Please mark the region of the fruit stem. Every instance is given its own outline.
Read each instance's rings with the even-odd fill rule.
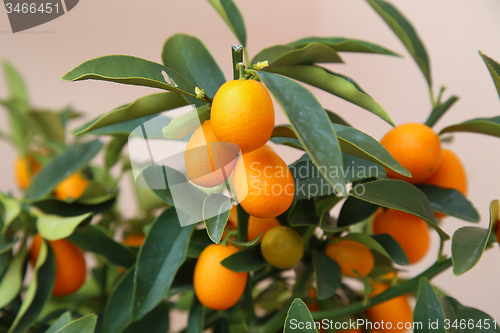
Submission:
[[[232,46],[232,52],[233,72],[233,79],[236,80],[239,78],[239,73],[238,64],[242,62],[243,62],[243,53],[244,49],[242,45],[238,45],[234,44]],[[246,54],[246,49],[245,52]]]
[[[248,325],[250,329],[250,332],[253,332],[257,326],[258,323],[257,318],[255,311],[253,298],[252,295],[252,284],[253,286],[251,279],[248,279],[247,282],[244,292],[244,301],[247,314],[248,318]]]
[[[243,62],[239,62],[237,66],[239,71],[239,80],[246,80],[245,75],[245,68],[246,68],[244,63]]]
[[[237,235],[237,239],[242,242],[247,242],[248,234],[248,224],[249,214],[240,206],[242,205],[238,205],[237,208],[237,218],[238,222]]]

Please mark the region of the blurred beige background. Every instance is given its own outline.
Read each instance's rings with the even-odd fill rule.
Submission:
[[[113,54],[128,54],[159,62],[162,45],[167,37],[177,32],[189,33],[202,39],[221,66],[227,78],[231,78],[231,45],[236,39],[209,3],[203,0],[175,1],[133,1],[129,0],[113,1],[83,0],[71,12],[51,22],[24,32],[12,34],[5,11],[0,10],[0,58],[8,59],[20,70],[27,81],[33,104],[40,107],[59,108],[69,104],[84,112],[87,120],[148,93],[154,93],[154,89],[92,81],[69,83],[59,80],[62,75],[84,61],[99,56]],[[403,59],[378,55],[342,54],[346,63],[328,67],[352,77],[387,110],[397,124],[424,121],[430,110],[429,96],[424,78],[404,47],[369,5],[363,1],[321,0],[302,1],[236,0],[246,22],[249,52],[252,57],[262,48],[276,44],[289,42],[307,36],[342,36],[362,39],[378,43],[404,55]],[[446,125],[477,117],[490,117],[500,114],[499,99],[489,74],[477,51],[481,51],[500,61],[500,19],[500,2],[493,0],[468,1],[399,0],[394,2],[415,26],[429,53],[435,90],[444,84],[448,87],[445,97],[456,93],[461,99],[436,126],[437,131]],[[482,135],[464,133],[455,135],[452,148],[464,162],[470,181],[469,197],[482,215],[481,226],[487,227],[489,201],[500,197],[499,156],[500,140]],[[497,282],[500,271],[500,250],[496,244],[472,271],[460,277],[454,277],[451,270],[434,280],[437,285],[467,305],[477,307],[500,319],[500,289]],[[324,107],[337,112],[357,127],[378,139],[391,128],[385,122],[366,111],[326,93],[314,90]],[[15,190],[12,169],[15,152],[9,145],[0,141],[0,191]],[[412,274],[423,271],[435,257],[438,249],[437,238],[435,233],[433,246],[426,260],[411,269]],[[467,224],[448,217],[443,228],[449,233]],[[122,206],[127,214],[134,213],[130,195],[126,194]],[[286,161],[290,162],[299,155],[290,149],[281,149]],[[5,113],[0,111],[0,130],[6,130]],[[7,94],[3,77],[0,81],[0,96]],[[278,112],[277,123],[286,122],[283,114]]]

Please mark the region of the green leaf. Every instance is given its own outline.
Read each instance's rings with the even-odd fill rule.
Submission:
[[[205,309],[203,305],[199,301],[195,295],[193,302],[193,304],[189,312],[188,324],[187,326],[186,333],[202,333],[204,328],[204,321]]]
[[[3,276],[0,281],[0,308],[4,308],[6,306],[11,303],[21,290],[23,279],[24,269],[25,271],[26,254],[27,252],[24,242],[18,254],[13,258],[8,267],[7,270]]]
[[[129,104],[117,108],[81,126],[72,132],[76,135],[81,135],[86,133],[91,134],[100,134],[100,132],[96,132],[97,129],[102,129],[114,125],[121,124],[121,127],[125,127],[125,123],[141,118],[154,115],[164,111],[174,109],[183,106],[188,105],[187,101],[179,94],[170,92],[163,92],[145,96],[140,98]],[[130,132],[142,123],[132,127],[128,132]]]
[[[462,305],[456,299],[446,296],[448,297],[444,297],[444,302],[445,310],[447,310],[447,319],[449,319],[453,325],[455,319],[457,319],[457,323],[460,328],[460,322],[465,322],[466,324],[464,329],[457,330],[457,332],[464,333],[475,333],[479,332],[483,333],[499,333],[500,329],[496,320],[484,312],[480,310]],[[470,328],[468,326],[469,320],[474,322],[474,327]],[[482,323],[482,327],[476,326],[478,323]],[[448,315],[452,315],[449,318]]]
[[[496,88],[499,95],[500,97],[500,64],[493,59],[484,54],[483,54],[480,50],[479,53],[486,65],[494,82]]]
[[[391,260],[400,265],[408,265],[409,261],[406,254],[399,243],[391,236],[388,234],[371,235],[371,237],[377,241],[384,249],[388,254]]]
[[[114,205],[117,198],[113,197],[102,202],[94,204],[86,204],[79,202],[74,202],[70,203],[53,199],[47,199],[31,203],[47,214],[56,214],[63,217],[71,217],[91,213],[95,215],[107,211]]]
[[[445,314],[441,302],[432,286],[427,278],[424,277],[420,279],[418,296],[415,307],[413,317],[414,322],[419,323],[423,323],[422,329],[416,329],[415,332],[428,333],[426,332],[437,333],[446,333],[444,326]],[[439,328],[430,328],[428,324],[438,322]]]
[[[81,144],[77,144],[69,148],[64,152],[54,158],[34,177],[30,186],[26,191],[25,196],[27,200],[37,200],[44,196],[53,190],[60,182],[74,173],[80,170],[94,158],[100,150],[103,145],[99,140],[96,140]]]
[[[103,316],[102,331],[108,333],[120,333],[131,323],[131,315],[130,310],[132,306],[134,282],[134,276],[135,268],[129,269],[112,290],[110,295],[107,300],[104,311]]]
[[[240,12],[233,1],[234,0],[209,0],[209,1],[221,16],[242,45],[246,48],[246,31],[243,18]]]
[[[19,333],[24,332],[33,324],[40,314],[52,291],[53,285],[55,281],[55,261],[52,250],[44,240],[42,242],[37,260],[34,268],[32,277],[27,289],[21,306],[14,322],[9,330],[9,333]]]
[[[421,184],[417,186],[428,198],[434,210],[440,213],[458,218],[470,222],[479,222],[480,217],[473,205],[461,192],[457,190],[449,188],[444,188],[428,184]]]
[[[92,213],[89,213],[78,216],[63,218],[53,215],[42,215],[38,216],[36,224],[38,231],[42,237],[47,240],[57,240],[66,238],[70,236],[79,225],[91,223],[90,222],[92,219]]]
[[[350,78],[337,73],[334,73],[324,68],[316,66],[300,65],[302,66],[286,66],[269,69],[270,72],[281,74],[314,86],[331,93],[337,96],[361,107],[375,114],[393,126],[396,126],[385,110],[371,97],[362,90],[357,83]]]
[[[169,316],[170,306],[167,302],[161,302],[151,311],[144,316],[141,320],[134,322],[123,331],[123,333],[135,333],[143,331],[150,333],[162,333],[169,332],[169,326],[170,320]]]
[[[377,205],[402,211],[416,216],[428,222],[430,226],[434,228],[439,233],[442,241],[450,238],[436,223],[436,218],[429,201],[423,192],[413,185],[401,180],[384,179],[356,185],[349,194],[357,198]]]
[[[192,234],[190,240],[187,255],[187,257],[192,258],[198,258],[203,250],[208,246],[212,244],[212,240],[208,236],[207,231],[202,229],[195,229]]]
[[[387,258],[393,260],[395,263],[403,265],[408,265],[409,263],[407,258],[402,249],[392,237],[388,235],[381,237],[375,237],[362,233],[350,233],[340,239],[345,240],[349,240],[357,242],[363,244],[369,248],[374,250],[378,252]]]
[[[56,332],[57,333],[93,333],[97,322],[97,316],[92,314],[88,315],[73,321]]]
[[[365,277],[360,275],[356,270],[352,269],[351,270],[360,280],[363,284],[363,305],[365,306],[369,305],[369,297],[373,290],[373,287],[370,281]]]
[[[164,137],[167,139],[179,139],[186,136],[194,131],[210,117],[210,112],[211,110],[209,106],[204,105],[194,110],[181,115],[176,117],[165,127],[164,127],[162,132]]]
[[[123,55],[110,55],[89,60],[83,63],[64,75],[62,79],[66,81],[77,81],[90,79],[108,81],[119,83],[144,86],[162,89],[189,95],[194,97],[195,89],[195,85],[178,73],[171,69],[160,64],[143,59],[135,57]]]
[[[175,34],[167,39],[163,47],[162,56],[162,61],[165,66],[173,69],[201,89],[204,89],[208,96],[213,97],[221,85],[226,82],[224,75],[222,71],[205,46],[198,38],[185,34]]]
[[[203,205],[203,218],[207,231],[207,233],[212,241],[216,244],[219,244],[220,241],[229,216],[230,211],[232,207],[232,203],[230,199],[224,195],[217,193],[213,193],[204,200]]]
[[[490,118],[478,118],[466,121],[458,124],[445,127],[439,134],[442,134],[452,132],[469,132],[489,135],[491,136],[500,137],[500,116]]]
[[[9,98],[14,101],[25,107],[29,106],[29,99],[27,90],[23,79],[18,71],[14,68],[10,62],[4,60],[3,65],[4,73],[9,93]]]
[[[260,243],[261,238],[262,240],[263,233],[262,233],[256,238],[247,242],[234,239],[231,238],[227,240],[236,247],[240,249],[241,250],[253,247]]]
[[[221,264],[225,267],[233,271],[238,272],[248,272],[255,271],[262,268],[266,267],[268,264],[262,255],[260,246],[255,246],[235,253],[221,261]]]
[[[320,43],[329,47],[339,52],[352,52],[369,53],[389,55],[400,57],[402,56],[386,48],[376,44],[361,40],[354,39],[341,37],[306,37],[288,44],[290,46],[297,48],[301,48],[306,46],[311,43]]]
[[[313,318],[306,305],[301,299],[295,298],[288,311],[284,327],[284,333],[317,333],[317,331],[314,327],[314,322]],[[298,328],[298,323],[300,323],[302,328]]]
[[[315,63],[338,63],[343,62],[336,50],[320,43],[309,43],[303,47],[297,48],[285,45],[276,45],[262,50],[252,59],[251,64],[253,65],[260,61],[268,61],[269,66],[265,67],[265,70],[275,67],[286,66],[307,65],[311,65]]]
[[[386,1],[380,0],[366,0],[384,20],[402,42],[417,63],[425,77],[428,83],[430,88],[432,85],[429,60],[425,48],[411,24],[396,8]]]
[[[185,260],[190,237],[195,225],[193,224],[183,227],[180,224],[176,209],[172,208],[165,210],[153,223],[152,227],[140,249],[136,270],[134,277],[134,294],[132,310],[132,317],[134,321],[142,318],[150,311],[157,306],[166,295],[179,268]]]
[[[45,139],[49,141],[53,141],[64,142],[65,138],[65,131],[64,126],[58,114],[52,111],[40,110],[42,111],[33,111],[29,113],[29,117],[32,119],[32,123],[34,127]]]
[[[10,139],[14,144],[21,155],[28,153],[29,143],[31,141],[33,134],[31,130],[33,126],[31,118],[27,114],[25,109],[17,103],[13,101],[9,100],[9,101],[0,100],[0,105],[2,105],[7,109],[8,113],[8,121],[10,133]]]
[[[380,206],[352,197],[348,197],[344,203],[338,217],[337,224],[340,227],[344,227],[352,225],[366,220],[375,213]]]
[[[488,229],[477,227],[464,227],[456,230],[453,236],[451,245],[453,265],[453,272],[457,277],[467,272],[475,266],[479,261],[484,251],[493,226],[499,220],[499,205],[498,200],[493,200],[490,205],[490,223]]]
[[[68,239],[84,250],[84,251],[93,252],[105,258],[108,263],[113,265],[125,267],[130,267],[134,265],[136,257],[130,250],[115,241],[109,236],[99,227],[92,225],[88,225],[80,228],[76,228],[72,235]]]
[[[458,97],[453,95],[445,102],[433,108],[432,112],[431,113],[425,123],[426,126],[432,127],[448,110],[458,99]]]
[[[71,315],[70,311],[66,311],[68,312],[65,312],[51,325],[45,333],[55,333],[60,329],[67,325],[71,322]]]
[[[323,253],[319,252],[313,255],[313,259],[314,263],[316,280],[317,296],[318,300],[324,300],[329,298],[333,296],[337,290],[341,285],[341,271],[339,266],[337,262],[336,262]]]
[[[3,206],[3,214],[4,212],[3,221],[3,226],[1,230],[1,241],[7,241],[7,232],[10,226],[14,220],[18,217],[22,210],[19,202],[12,198],[6,196],[0,193],[0,202]]]
[[[195,260],[186,260],[181,266],[178,271],[173,281],[167,297],[174,295],[180,292],[189,291],[193,291],[194,289],[193,282],[194,272],[197,261]]]
[[[325,179],[333,188],[340,187],[340,192],[345,192],[345,179],[340,175],[331,176],[326,170],[336,169],[338,171],[342,170],[342,156],[335,130],[323,108],[313,94],[307,89],[301,85],[283,76],[273,74],[264,72],[258,72],[259,77],[274,96],[287,116],[298,139],[317,168]]]
[[[128,142],[128,137],[123,135],[119,135],[114,137],[109,143],[106,148],[105,156],[105,160],[106,168],[109,169],[115,165],[120,159],[122,155],[122,151],[124,147]]]

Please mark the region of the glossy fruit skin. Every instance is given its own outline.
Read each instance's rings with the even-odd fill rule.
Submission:
[[[230,175],[234,167],[239,149],[236,145],[228,143],[220,143],[215,136],[213,129],[211,120],[207,120],[197,129],[194,132],[187,144],[184,156],[185,164],[188,178],[197,185],[205,187],[214,187],[223,183]]]
[[[425,125],[417,123],[408,123],[399,126],[391,130],[384,136],[380,142],[397,161],[412,174],[411,178],[403,176],[387,168],[387,178],[403,180],[413,184],[417,184],[422,182],[429,178],[437,169],[441,160],[442,154],[441,143],[439,138],[435,132],[429,127]]]
[[[32,178],[41,168],[40,164],[36,161],[34,157],[30,155],[27,155],[23,157],[17,157],[15,161],[14,172],[15,178],[19,187],[23,190],[29,187]]]
[[[143,243],[146,237],[145,235],[139,234],[129,234],[124,240],[124,245],[132,247],[140,247]]]
[[[288,269],[296,265],[301,259],[304,253],[304,244],[301,236],[292,228],[285,226],[280,226],[269,230],[263,238],[261,245],[261,251],[264,258],[268,263],[275,267],[282,269]]]
[[[55,260],[55,265],[56,269],[54,287],[53,285],[52,296],[61,297],[69,295],[77,291],[84,284],[86,276],[86,265],[83,253],[83,251],[65,239],[53,241],[47,241],[53,252]],[[34,266],[38,257],[42,239],[41,235],[35,235],[29,252],[30,260]]]
[[[284,161],[275,153],[266,147],[262,147],[250,153],[244,154],[237,160],[235,168],[233,172],[232,180],[236,196],[244,210],[253,216],[260,218],[273,218],[285,212],[292,204],[295,192],[295,184],[292,174]]]
[[[57,186],[54,191],[54,194],[56,198],[62,201],[65,201],[69,199],[78,199],[82,195],[86,188],[88,184],[88,180],[82,177],[80,173],[75,173],[65,179],[60,183]]]
[[[250,215],[248,220],[247,241],[251,241],[255,239],[262,233],[263,233],[259,240],[259,242],[263,240],[264,235],[271,229],[275,227],[281,226],[279,220],[275,218],[265,218],[263,219]],[[238,226],[237,215],[237,211],[236,207],[233,207],[230,212],[227,227],[232,230],[236,230]]]
[[[379,331],[384,333],[389,332],[410,332],[406,329],[397,329],[397,323],[413,323],[413,314],[407,296],[403,295],[389,300],[374,306],[370,308],[366,311],[372,322],[382,322],[386,323],[388,322],[392,323],[392,329],[384,329]],[[388,289],[389,285],[384,283],[374,282],[372,284],[373,290],[369,297],[377,295]]]
[[[465,168],[456,154],[448,149],[443,149],[442,159],[437,169],[424,183],[442,187],[455,189],[459,191],[465,196],[467,195],[468,183]],[[436,213],[436,218],[441,218],[445,216],[444,214]]]
[[[197,297],[203,305],[213,310],[224,310],[229,308],[236,304],[243,294],[246,285],[248,273],[237,273],[226,268],[220,264],[221,261],[239,251],[235,247],[212,244],[205,248],[202,252],[195,267],[194,278],[194,288]]]
[[[220,142],[230,142],[238,145],[243,153],[248,153],[264,145],[270,138],[274,128],[275,116],[272,100],[268,92],[260,82],[253,80],[233,80],[227,82],[221,86],[215,95],[213,101],[211,108],[211,119],[215,135]]]
[[[349,240],[341,240],[328,245],[325,250],[327,255],[338,263],[343,274],[352,277],[358,277],[352,272],[352,268],[362,276],[367,276],[372,270],[374,266],[374,257],[370,250],[364,244]]]
[[[399,243],[409,259],[410,264],[420,261],[426,254],[430,246],[430,232],[427,223],[421,219],[413,215],[401,211],[390,209],[385,210],[381,209],[374,214],[372,229],[374,234],[381,234],[385,233],[390,235]]]

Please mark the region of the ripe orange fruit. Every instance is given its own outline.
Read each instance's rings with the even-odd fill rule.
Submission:
[[[275,153],[266,147],[262,147],[250,153],[244,154],[237,160],[232,179],[236,196],[244,210],[253,216],[261,218],[271,218],[280,215],[288,209],[292,203],[295,191],[295,185],[293,177],[288,167],[282,159]]]
[[[403,295],[389,300],[374,306],[368,309],[367,313],[373,323],[384,323],[385,328],[380,330],[382,332],[408,332],[408,329],[403,328],[399,329],[397,327],[398,323],[402,323],[404,328],[404,324],[413,322],[413,317],[412,310],[408,301],[407,296]],[[389,285],[384,283],[372,282],[373,290],[369,297],[377,295],[388,289]],[[388,323],[392,324],[392,329],[387,329]]]
[[[425,125],[417,123],[408,123],[399,126],[391,130],[384,136],[380,142],[397,161],[412,174],[411,178],[403,176],[389,169],[386,169],[388,178],[404,180],[413,184],[421,183],[431,176],[437,169],[441,160],[442,153],[440,140],[436,133],[429,127]]]
[[[207,120],[195,131],[188,142],[184,156],[187,174],[188,178],[194,183],[200,186],[209,187],[214,187],[222,184],[231,173],[234,166],[239,149],[233,144],[225,142],[219,142],[215,136],[212,126],[211,120]]]
[[[236,304],[243,294],[246,285],[248,273],[238,273],[230,270],[220,264],[220,261],[239,251],[235,247],[212,244],[205,248],[202,252],[195,266],[194,279],[194,287],[196,295],[200,302],[208,308],[215,310],[224,310],[229,308]]]
[[[14,171],[16,180],[19,187],[24,190],[30,185],[32,177],[39,171],[41,167],[39,163],[35,159],[32,155],[27,155],[23,157],[17,157],[15,161]]]
[[[430,233],[427,223],[421,219],[413,215],[401,211],[390,209],[385,210],[379,209],[374,215],[372,228],[374,234],[389,234],[398,242],[406,254],[411,265],[422,259],[428,251],[430,244]]]
[[[82,195],[86,188],[88,184],[88,180],[82,177],[80,173],[75,173],[70,176],[62,181],[62,182],[58,184],[54,191],[55,197],[64,202],[68,199],[78,199]]]
[[[55,265],[56,269],[55,274],[55,280],[52,292],[53,296],[61,297],[69,295],[75,292],[84,284],[86,276],[86,265],[82,250],[77,247],[65,239],[53,241],[47,241],[53,252],[55,260]],[[38,257],[42,240],[41,236],[38,234],[34,236],[29,253],[30,259],[34,266]]]
[[[263,233],[262,237],[258,240],[261,241],[267,232],[267,231],[275,227],[281,226],[280,222],[275,218],[260,218],[250,215],[248,220],[247,241],[251,241],[255,239],[262,233]],[[236,207],[233,207],[230,212],[230,215],[228,221],[228,228],[232,230],[236,230],[238,225],[237,216],[237,211]]]
[[[358,277],[352,272],[352,268],[362,276],[367,276],[372,270],[374,266],[374,258],[372,253],[364,244],[349,240],[341,240],[328,245],[325,250],[326,254],[331,258],[338,263],[343,274],[353,277]]]
[[[215,135],[220,142],[230,142],[238,145],[243,153],[248,153],[264,145],[270,138],[274,128],[275,118],[274,109],[271,97],[266,89],[260,82],[253,80],[233,80],[227,82],[221,86],[215,95],[213,101],[211,108],[211,116],[212,124]]]
[[[146,237],[145,235],[139,234],[129,234],[124,240],[124,245],[132,247],[140,247],[143,243]]]
[[[301,236],[292,228],[285,226],[279,226],[269,230],[263,238],[261,245],[261,251],[264,258],[268,263],[275,267],[282,269],[287,269],[296,265],[301,259],[304,253],[304,244]]]

